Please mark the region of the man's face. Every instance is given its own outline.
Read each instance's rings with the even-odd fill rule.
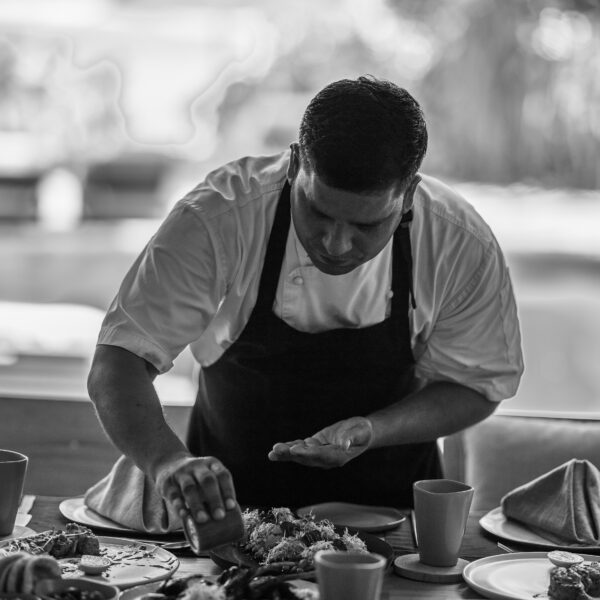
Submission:
[[[291,206],[293,222],[300,241],[314,265],[321,271],[330,275],[339,275],[347,273],[376,256],[385,246],[393,234],[402,217],[403,193],[394,187],[381,192],[355,193],[332,188],[323,183],[312,170],[308,171],[300,165],[297,154],[295,159],[293,151],[288,176],[291,182]],[[296,160],[295,168],[291,163]]]

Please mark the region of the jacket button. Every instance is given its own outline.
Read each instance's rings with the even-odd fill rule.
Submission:
[[[293,283],[296,285],[302,285],[304,282],[303,278],[301,276],[297,276],[293,278]]]

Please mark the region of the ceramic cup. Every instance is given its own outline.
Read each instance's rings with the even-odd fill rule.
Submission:
[[[420,562],[429,566],[442,567],[451,567],[457,564],[459,552],[465,530],[470,507],[474,491],[472,487],[457,481],[446,479],[419,480],[413,484],[414,509],[416,532]]]
[[[373,553],[339,552],[326,550],[318,552],[314,559],[316,567],[317,580],[320,600],[378,600],[380,596],[386,560],[383,556]]]
[[[0,536],[6,536],[11,534],[14,528],[17,511],[21,500],[28,460],[27,456],[15,451],[0,449]]]

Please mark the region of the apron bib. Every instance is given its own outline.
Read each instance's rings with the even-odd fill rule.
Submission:
[[[275,315],[272,311],[290,223],[290,188],[287,182],[280,197],[268,244],[255,307],[241,335],[214,364],[200,370],[199,388],[188,431],[188,447],[193,454],[200,456],[210,455],[218,457],[232,473],[238,501],[243,505],[268,507],[283,506],[295,507],[329,501],[340,501],[375,505],[412,506],[412,483],[416,480],[441,476],[436,442],[410,444],[369,450],[340,468],[326,469],[307,467],[291,462],[270,462],[266,456],[275,443],[305,438],[340,420],[354,416],[365,416],[398,400],[408,393],[413,379],[414,362],[410,342],[408,308],[412,262],[410,257],[409,220],[404,218],[393,237],[392,314],[381,323],[358,329],[337,329],[313,334],[297,331]]]

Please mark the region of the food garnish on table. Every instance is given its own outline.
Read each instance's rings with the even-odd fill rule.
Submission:
[[[550,541],[560,545],[600,545],[600,472],[590,461],[573,459],[528,483],[517,488],[503,497],[501,503],[502,511],[507,518],[519,522]]]
[[[554,567],[550,574],[550,582],[548,590],[548,596],[554,600],[584,600],[588,598],[595,598],[600,597],[600,562],[583,562],[569,567]]]
[[[240,548],[247,553],[262,567],[272,573],[304,572],[314,570],[313,557],[320,550],[334,550],[350,552],[367,552],[366,543],[357,535],[351,533],[346,529],[340,534],[329,520],[316,521],[312,515],[298,517],[289,508],[279,507],[266,510],[246,509],[242,514],[246,533],[240,544]]]
[[[225,569],[216,579],[211,577],[195,576],[167,581],[154,592],[140,598],[140,600],[238,600],[242,599],[263,600],[316,600],[318,596],[316,585],[301,580],[314,578],[314,555],[320,550],[335,550],[341,552],[369,552],[365,543],[357,534],[352,533],[346,529],[340,530],[327,520],[317,521],[313,515],[298,516],[287,507],[277,507],[269,509],[245,509],[242,514],[245,532],[243,539],[234,545],[249,558],[253,565],[235,565]]]

